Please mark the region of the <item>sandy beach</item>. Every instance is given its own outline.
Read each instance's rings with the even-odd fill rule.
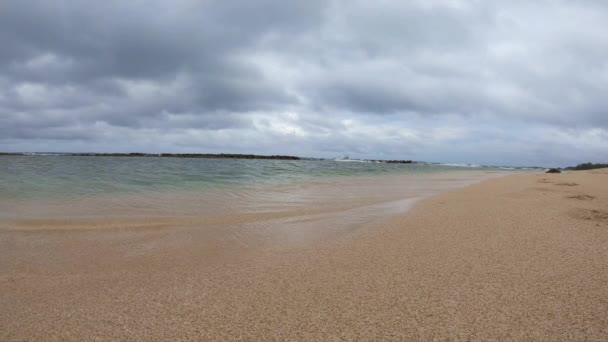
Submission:
[[[293,248],[248,248],[236,244],[220,253],[209,254],[204,236],[181,227],[182,222],[164,221],[155,227],[120,229],[85,230],[71,229],[25,229],[8,225],[0,229],[0,341],[69,340],[391,340],[399,341],[462,340],[577,340],[604,341],[608,335],[608,169],[557,174],[525,173],[496,178],[424,199],[408,212],[353,231]]]

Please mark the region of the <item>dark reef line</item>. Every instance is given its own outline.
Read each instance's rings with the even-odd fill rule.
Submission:
[[[307,158],[285,155],[266,155],[244,154],[238,154],[222,153],[218,154],[200,153],[123,153],[48,153],[40,152],[36,153],[22,152],[0,152],[0,156],[25,156],[48,155],[74,156],[97,157],[155,157],[178,158],[217,158],[240,159],[254,159],[277,160],[325,160],[322,158]],[[372,162],[377,162],[393,164],[409,164],[416,163],[411,160],[365,160]]]
[[[48,153],[53,154],[67,156],[76,156],[99,157],[155,157],[178,158],[220,158],[243,159],[267,159],[290,160],[301,160],[302,158],[294,156],[276,155],[265,155],[243,154],[210,154],[188,153],[162,153],[158,154],[142,153]],[[14,155],[12,156],[36,155],[36,153],[0,153],[0,155]]]

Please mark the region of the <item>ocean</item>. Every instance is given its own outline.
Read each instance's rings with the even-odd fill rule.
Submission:
[[[58,155],[36,155],[32,156],[0,156],[0,229],[55,229],[128,228],[190,226],[216,226],[220,231],[228,226],[251,227],[291,227],[291,231],[306,230],[344,230],[405,211],[418,200],[445,190],[460,187],[514,171],[470,165],[410,164],[394,164],[367,162],[352,160],[278,160],[133,157],[97,157]]]

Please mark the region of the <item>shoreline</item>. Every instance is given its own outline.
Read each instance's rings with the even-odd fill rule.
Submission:
[[[201,241],[181,229],[167,236],[157,232],[121,247],[122,255],[105,255],[103,250],[78,252],[101,254],[100,260],[74,259],[40,270],[32,264],[46,241],[1,235],[0,244],[29,250],[30,255],[2,255],[0,266],[0,301],[6,309],[0,314],[0,339],[236,339],[254,340],[369,339],[400,340],[469,339],[532,340],[600,339],[608,334],[608,211],[608,173],[607,169],[551,175],[530,173],[499,177],[425,198],[405,213],[379,221],[353,235],[295,250],[265,250],[215,264],[202,263],[208,256],[196,245]],[[120,243],[128,232],[107,238]],[[159,249],[159,241],[171,249]]]

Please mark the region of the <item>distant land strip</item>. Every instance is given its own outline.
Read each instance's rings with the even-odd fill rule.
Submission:
[[[220,158],[243,159],[267,159],[290,160],[300,160],[304,158],[295,156],[275,155],[265,155],[243,154],[227,154],[223,153],[219,154],[180,153],[162,153],[158,154],[146,153],[0,153],[0,155],[13,155],[22,156],[46,154],[51,155],[74,156],[101,157],[156,157],[179,158]]]
[[[244,154],[233,154],[223,153],[219,154],[197,153],[81,153],[59,152],[0,152],[0,156],[28,156],[47,155],[70,156],[101,157],[155,157],[178,158],[218,158],[241,159],[294,160],[327,160],[323,158],[308,158],[284,155],[266,155]],[[361,161],[395,164],[408,164],[417,163],[410,160],[388,160],[366,159]]]
[[[603,168],[608,168],[608,163],[598,163],[596,164],[588,162],[589,163],[578,164],[577,166],[571,167],[567,167],[566,170],[589,170]]]

